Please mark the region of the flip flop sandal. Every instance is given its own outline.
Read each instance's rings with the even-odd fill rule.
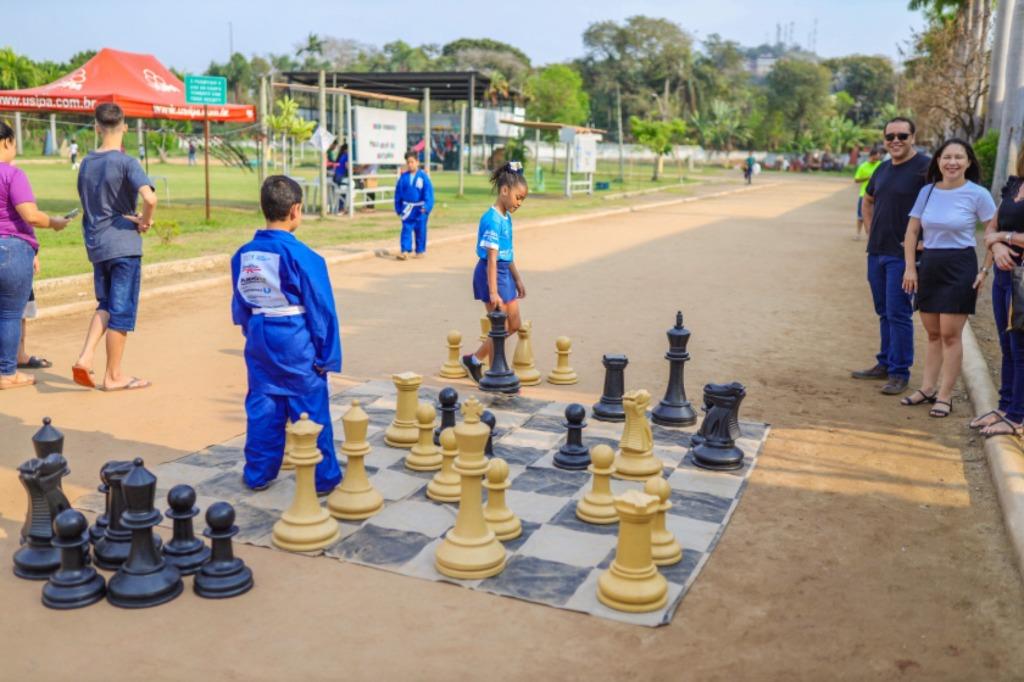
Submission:
[[[968,426],[972,429],[981,429],[992,425],[1005,418],[1004,415],[997,410],[992,410],[984,414],[978,416],[971,420]],[[991,422],[985,424],[979,423],[982,421],[987,419],[993,416],[997,417],[997,419]]]
[[[929,396],[920,389],[916,389],[910,396],[905,397],[900,400],[900,404],[904,406],[915,406],[925,404],[934,404],[936,401],[936,394]],[[914,397],[918,394],[922,395],[922,399],[918,400],[914,400]]]
[[[72,368],[74,383],[87,388],[97,388],[97,387],[92,378],[91,371],[83,367],[75,365]]]
[[[126,385],[110,388],[102,387],[104,391],[110,392],[130,390],[139,390],[147,388],[153,385],[149,381],[133,377]]]
[[[1000,420],[983,428],[980,433],[987,439],[988,438],[1000,435],[1020,436],[1024,425],[1016,424],[1000,415]],[[1008,428],[1009,430],[993,431],[989,429],[996,429],[998,428]]]
[[[934,406],[929,412],[929,416],[936,418],[943,418],[947,417],[952,413],[953,407],[952,402],[949,402],[936,399],[934,402],[935,405],[946,405],[949,409],[946,411],[941,410]]]
[[[52,362],[44,358],[39,358],[35,356],[30,356],[29,360],[24,363],[17,363],[17,369],[44,369],[52,367]]]

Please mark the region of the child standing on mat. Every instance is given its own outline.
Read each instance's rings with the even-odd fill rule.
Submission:
[[[243,481],[252,490],[263,490],[277,477],[284,455],[286,419],[297,421],[303,412],[323,428],[316,443],[323,456],[315,472],[317,494],[328,494],[343,478],[335,452],[329,405],[327,371],[341,372],[342,360],[339,327],[331,284],[325,260],[293,235],[302,220],[302,190],[294,180],[282,175],[268,176],[261,189],[261,207],[267,227],[256,231],[254,237],[234,254],[231,263],[233,283],[232,317],[246,338],[244,355],[248,374],[248,391],[245,401],[247,424]]]
[[[495,170],[491,175],[490,182],[497,194],[497,200],[483,215],[479,223],[476,253],[478,258],[473,277],[474,298],[483,302],[488,313],[498,309],[507,315],[507,335],[514,335],[521,326],[519,299],[525,298],[526,290],[514,261],[512,221],[511,216],[524,202],[529,191],[521,163],[509,162]],[[491,363],[492,343],[487,338],[475,353],[463,356],[461,362],[473,380],[479,384],[482,373],[482,359],[487,358]]]
[[[428,217],[434,206],[434,192],[429,176],[419,168],[419,160],[416,151],[408,151],[405,156],[406,167],[397,181],[394,200],[395,212],[400,216],[402,223],[400,239],[400,249],[399,260],[405,260],[413,250],[413,237],[415,237],[415,257],[420,257],[425,253],[427,241],[427,223]]]

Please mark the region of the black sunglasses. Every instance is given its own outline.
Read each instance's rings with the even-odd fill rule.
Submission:
[[[910,133],[889,133],[884,135],[884,139],[889,142],[891,142],[898,138],[900,141],[904,141],[908,140],[911,135]]]

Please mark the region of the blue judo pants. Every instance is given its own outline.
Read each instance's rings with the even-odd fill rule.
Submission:
[[[244,451],[246,461],[243,472],[244,482],[251,487],[258,487],[276,478],[281,466],[284,453],[286,419],[297,421],[303,412],[308,413],[309,419],[323,426],[316,445],[324,457],[314,470],[317,492],[330,491],[342,481],[342,473],[335,452],[327,386],[325,381],[321,389],[302,396],[271,395],[248,392],[245,402],[248,429]]]
[[[410,217],[402,221],[402,225],[400,239],[400,248],[401,252],[406,253],[413,251],[413,239],[415,236],[415,253],[420,254],[425,252],[427,240],[427,214],[420,211],[415,215]]]

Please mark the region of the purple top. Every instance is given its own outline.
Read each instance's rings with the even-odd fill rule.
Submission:
[[[23,170],[6,163],[0,162],[0,235],[12,235],[20,238],[29,243],[33,250],[38,251],[39,244],[33,227],[26,222],[18,213],[15,208],[18,204],[27,203],[35,203],[35,198],[28,180]]]

